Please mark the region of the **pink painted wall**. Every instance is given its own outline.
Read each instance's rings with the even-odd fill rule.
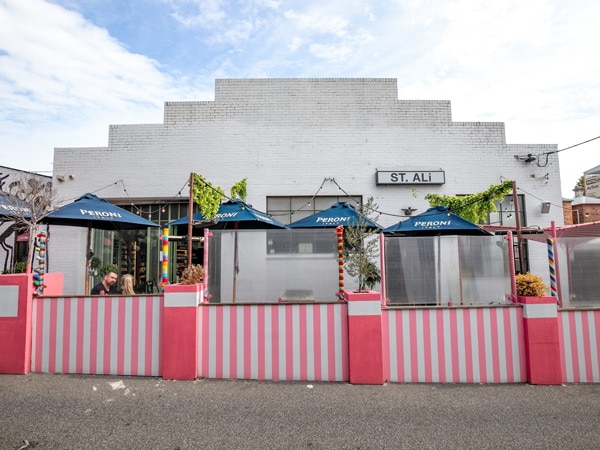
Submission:
[[[383,311],[384,371],[387,380],[394,382],[409,383],[413,382],[428,383],[511,383],[526,382],[526,365],[523,341],[522,313],[521,307],[504,307],[442,308],[387,309]]]
[[[63,295],[64,275],[63,273],[46,273],[44,276],[44,296],[59,296]]]
[[[326,303],[322,304],[273,304],[255,305],[241,304],[237,305],[207,304],[200,305],[198,374],[205,378],[280,380],[349,381],[348,360],[347,305],[342,303]]]
[[[24,374],[30,372],[31,350],[31,315],[33,287],[31,274],[9,274],[0,276],[0,344],[1,348],[0,355],[0,373],[9,374]]]
[[[32,371],[36,372],[154,376],[160,376],[162,372],[161,361],[161,333],[163,302],[162,296],[107,296],[103,297],[41,297],[33,299]]]

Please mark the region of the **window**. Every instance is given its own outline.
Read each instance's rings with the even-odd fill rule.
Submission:
[[[267,209],[266,213],[272,216],[283,224],[288,224],[329,208],[337,202],[349,202],[355,206],[362,204],[362,196],[358,195],[350,197],[345,195],[341,196],[279,196],[267,197]]]
[[[507,195],[501,202],[495,201],[497,212],[488,214],[488,224],[511,227],[517,227],[513,195]],[[514,256],[515,262],[515,266],[520,272],[521,262],[521,256],[523,261],[523,269],[526,273],[529,269],[528,254],[528,245],[527,240],[523,239],[521,245],[522,255],[520,255],[519,241],[515,235],[513,242]],[[520,194],[517,196],[520,224],[521,227],[526,227],[527,223],[525,211],[525,196]]]
[[[268,234],[267,250],[269,254],[281,255],[286,254],[337,254],[337,240],[332,227],[323,229],[302,229],[286,230],[285,232],[271,231]],[[350,197],[345,196],[311,196],[267,197],[267,213],[286,225],[327,209],[338,202],[349,202],[354,205],[362,203],[362,196],[354,196]]]

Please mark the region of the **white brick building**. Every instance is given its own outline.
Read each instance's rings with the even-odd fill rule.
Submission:
[[[562,226],[560,179],[558,159],[556,153],[525,163],[526,154],[540,155],[557,150],[554,144],[506,144],[503,122],[452,122],[450,100],[398,100],[397,79],[228,79],[216,80],[215,101],[166,102],[163,124],[110,125],[107,148],[55,148],[54,181],[60,199],[71,200],[87,192],[92,192],[117,204],[154,205],[158,208],[180,194],[181,202],[187,201],[188,191],[185,185],[191,172],[197,173],[226,191],[240,179],[247,178],[248,202],[261,211],[282,213],[281,204],[289,201],[289,210],[294,211],[294,197],[329,196],[327,208],[335,197],[344,200],[345,193],[365,199],[373,196],[383,214],[377,222],[386,227],[400,221],[404,208],[417,208],[416,214],[425,211],[429,205],[423,197],[430,192],[448,195],[477,193],[505,179],[515,180],[523,198],[525,225],[549,226],[552,220]],[[83,292],[85,231],[53,227],[49,247],[49,270],[65,272],[65,292]],[[404,183],[377,185],[376,171],[443,172],[443,184]],[[546,273],[545,251],[531,248],[531,271]],[[552,203],[549,213],[541,214],[541,201]],[[174,220],[176,212],[161,218],[162,222]],[[284,222],[291,220],[289,214],[277,217]],[[503,224],[514,224],[505,214]],[[151,220],[158,221],[156,210]]]

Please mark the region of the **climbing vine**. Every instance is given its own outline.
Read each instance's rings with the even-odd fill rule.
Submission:
[[[246,201],[247,191],[247,178],[243,178],[243,179],[239,181],[232,186],[230,190],[230,195],[232,199],[238,198],[245,202]]]
[[[512,181],[506,180],[499,184],[490,186],[489,188],[482,192],[475,194],[463,196],[455,196],[439,195],[430,193],[425,196],[431,207],[440,206],[446,206],[450,211],[467,220],[474,223],[484,222],[487,218],[488,213],[497,211],[495,201],[501,201],[506,195],[512,191]]]
[[[197,174],[194,174],[193,195],[193,200],[199,207],[205,219],[210,220],[214,218],[218,211],[221,201],[225,194],[222,188],[214,186],[201,175]]]
[[[194,202],[198,205],[205,219],[210,220],[214,218],[218,212],[222,199],[226,197],[224,190],[219,187],[214,185],[205,179],[202,175],[194,174],[193,197]],[[238,198],[245,202],[247,191],[247,179],[244,178],[233,185],[230,190],[231,198]]]

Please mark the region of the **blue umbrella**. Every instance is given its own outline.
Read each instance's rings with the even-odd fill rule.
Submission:
[[[63,206],[44,217],[41,222],[52,225],[58,225],[80,227],[87,227],[87,244],[86,249],[90,249],[91,239],[91,229],[116,230],[129,230],[142,229],[150,227],[159,227],[159,225],[130,212],[90,193],[86,194],[69,204]],[[90,258],[86,256],[86,267],[85,290],[86,296],[89,288],[89,280],[87,275],[89,267]]]
[[[106,200],[89,193],[87,193],[70,204],[65,205],[58,209],[48,214],[42,221],[42,223],[57,225],[94,228],[108,230],[128,230],[141,229],[149,227],[159,227],[159,225],[110,203]]]
[[[239,199],[232,199],[220,205],[219,209],[213,221],[207,221],[200,212],[192,214],[192,221],[194,223],[206,226],[210,228],[222,229],[226,228],[249,229],[282,228],[286,226],[269,215],[255,209],[250,205]],[[179,226],[188,224],[188,216],[169,223],[168,226]]]
[[[477,225],[464,219],[449,211],[447,207],[441,206],[436,206],[420,214],[400,222],[387,228],[383,229],[382,233],[398,236],[427,236],[450,235],[479,235],[488,236],[493,235]]]
[[[374,228],[381,229],[382,227],[356,210],[350,203],[344,202],[337,202],[329,208],[294,222],[288,225],[289,228],[331,228],[339,226],[360,226],[365,225],[369,228]]]
[[[0,219],[9,219],[19,217],[31,218],[31,211],[29,205],[25,202],[16,197],[0,191]]]

